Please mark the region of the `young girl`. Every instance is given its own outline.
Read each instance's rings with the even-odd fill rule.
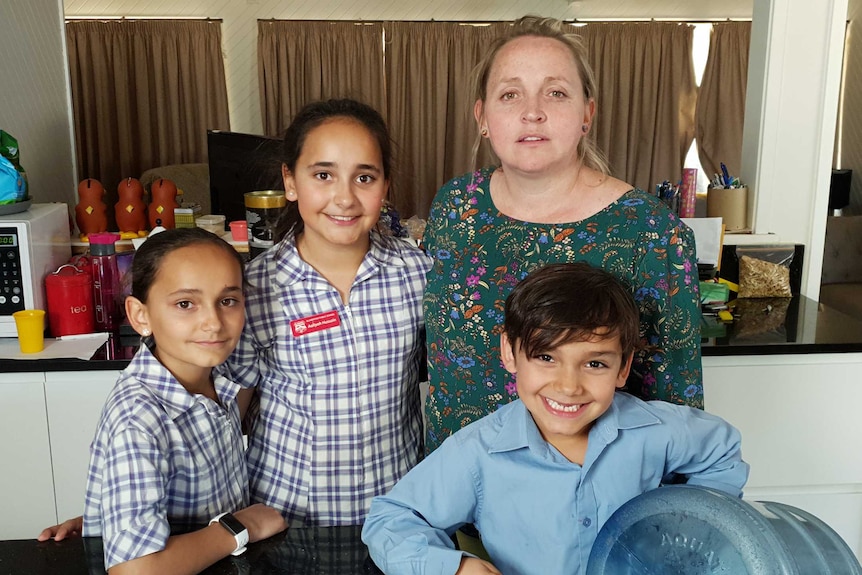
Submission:
[[[251,499],[281,509],[287,519],[309,525],[357,525],[363,522],[373,496],[384,493],[419,460],[422,449],[422,420],[419,391],[423,341],[422,294],[430,261],[417,247],[402,239],[383,235],[375,230],[389,186],[391,167],[391,146],[387,128],[378,111],[350,99],[312,103],[299,112],[286,132],[283,174],[288,205],[277,229],[280,242],[248,263],[247,323],[236,350],[227,363],[231,379],[246,387],[256,387],[260,410],[250,428],[247,454]]]
[[[240,554],[246,543],[264,539],[287,527],[278,511],[262,505],[249,506],[248,483],[236,397],[240,387],[213,370],[233,351],[244,325],[243,263],[232,247],[212,233],[199,229],[176,229],[151,236],[136,253],[132,265],[132,290],[124,305],[131,325],[143,338],[143,345],[124,371],[106,401],[92,445],[82,535],[103,537],[105,566],[113,575],[131,572],[196,573],[229,554]],[[181,535],[172,535],[172,528],[189,528],[210,522],[209,526]]]

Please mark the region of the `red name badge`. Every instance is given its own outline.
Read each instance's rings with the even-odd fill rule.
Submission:
[[[291,321],[290,326],[293,336],[296,337],[339,326],[340,320],[337,310],[327,312]]]

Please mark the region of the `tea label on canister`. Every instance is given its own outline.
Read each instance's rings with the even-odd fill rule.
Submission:
[[[248,240],[250,255],[253,257],[274,245],[277,221],[286,203],[284,192],[275,190],[257,191],[245,193],[244,198],[248,231]]]

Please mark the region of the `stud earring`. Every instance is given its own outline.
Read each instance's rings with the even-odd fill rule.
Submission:
[[[484,127],[481,131],[481,135],[484,137],[487,137],[488,135],[488,130],[485,128]]]
[[[145,328],[142,331],[142,336],[144,337],[148,337],[150,334],[150,330]]]
[[[585,123],[585,124],[582,125],[582,131],[585,135],[589,130],[589,125]]]

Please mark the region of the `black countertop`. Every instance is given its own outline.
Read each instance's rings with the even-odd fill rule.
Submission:
[[[736,300],[734,323],[724,324],[709,316],[702,317],[702,352],[704,357],[717,356],[800,354],[862,352],[862,321],[805,297],[798,296],[791,298],[780,298]],[[112,336],[90,360],[71,359],[16,360],[0,358],[0,373],[23,372],[116,370],[124,369],[137,349],[128,337]]]
[[[207,575],[260,575],[279,574],[350,575],[381,574],[369,557],[366,548],[360,539],[361,527],[294,527],[269,539],[249,545],[248,550],[242,556],[225,558],[202,572]],[[0,575],[78,575],[105,574],[101,538],[73,538],[61,542],[28,540],[0,541]]]
[[[709,316],[702,317],[702,353],[704,357],[715,356],[764,355],[862,352],[862,321],[837,310],[805,297],[798,296],[791,298],[770,298],[738,299],[731,303],[735,320],[727,325]]]
[[[85,360],[77,358],[23,359],[0,358],[0,373],[27,372],[82,371],[92,371],[123,370],[137,351],[137,346],[130,344],[130,340],[117,334],[111,334],[107,342],[100,347],[89,360]]]

